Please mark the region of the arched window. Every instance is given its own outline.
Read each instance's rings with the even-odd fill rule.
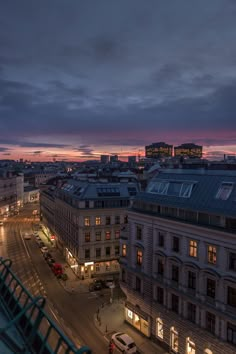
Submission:
[[[170,344],[172,351],[176,352],[177,354],[178,350],[178,333],[174,327],[171,327],[170,332]]]
[[[196,353],[196,349],[195,344],[190,338],[191,337],[187,337],[186,346],[186,353],[189,354],[194,354]]]
[[[161,318],[157,318],[156,321],[156,336],[162,339],[163,339],[163,322]]]

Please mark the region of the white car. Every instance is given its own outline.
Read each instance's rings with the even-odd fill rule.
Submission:
[[[0,226],[3,226],[3,221],[0,221]]]
[[[130,354],[131,353],[136,353],[137,349],[136,345],[133,339],[128,335],[124,333],[120,332],[119,332],[112,335],[112,340],[116,347],[122,351],[124,353]]]
[[[31,239],[31,235],[26,232],[24,235],[24,239],[26,240],[30,240]]]
[[[48,247],[44,246],[45,247],[41,247],[41,251],[43,254],[49,252],[49,251]]]

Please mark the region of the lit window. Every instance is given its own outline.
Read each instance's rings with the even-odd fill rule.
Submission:
[[[222,182],[221,185],[218,190],[215,198],[218,199],[223,200],[227,200],[229,197],[233,189],[233,187],[234,183],[232,182]]]
[[[157,337],[161,338],[162,340],[163,338],[163,321],[159,318],[157,318],[156,323],[156,333]]]
[[[111,238],[111,232],[110,231],[106,231],[105,234],[105,238],[106,240],[110,240]]]
[[[143,252],[141,250],[137,250],[137,265],[142,265],[143,257]]]
[[[96,217],[95,220],[95,224],[97,225],[101,225],[101,217]]]
[[[98,272],[100,271],[100,265],[101,264],[97,263],[95,265],[95,271]]]
[[[193,341],[191,341],[189,337],[188,336],[187,341],[186,350],[187,348],[186,353],[189,354],[194,354],[196,353],[196,349],[195,344]]]
[[[171,349],[175,352],[177,353],[178,351],[178,333],[175,329],[174,327],[171,327],[170,333],[171,345]]]
[[[190,239],[189,246],[189,256],[193,257],[197,257],[197,241],[191,240]]]
[[[126,257],[127,253],[127,248],[126,244],[123,244],[122,247],[122,257]]]
[[[84,226],[90,226],[90,218],[89,217],[85,217],[84,220]]]
[[[110,262],[106,262],[106,271],[109,271],[110,269]]]
[[[208,248],[208,263],[215,264],[216,264],[216,247],[214,246],[209,245]]]
[[[127,311],[127,316],[131,319],[133,319],[133,312],[130,310]]]

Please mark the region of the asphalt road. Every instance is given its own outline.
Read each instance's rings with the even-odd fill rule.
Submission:
[[[18,215],[9,218],[0,231],[0,244],[2,256],[12,259],[12,268],[22,282],[30,291],[34,295],[42,295],[47,297],[46,310],[51,318],[58,323],[61,328],[77,346],[84,345],[88,345],[94,354],[108,353],[108,343],[106,338],[104,338],[94,325],[93,317],[99,305],[109,298],[109,292],[104,291],[103,296],[91,296],[91,293],[81,294],[75,293],[71,294],[65,291],[53,274],[43,257],[39,247],[33,238],[30,240],[24,240],[23,235],[25,232],[32,233],[32,223],[35,221],[31,211],[36,208],[35,205],[27,205]]]

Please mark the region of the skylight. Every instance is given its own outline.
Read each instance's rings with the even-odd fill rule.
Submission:
[[[157,194],[162,195],[174,196],[178,197],[189,198],[191,195],[192,190],[195,183],[196,182],[188,181],[159,181],[157,182],[151,183],[149,189],[148,187],[148,192]]]
[[[223,200],[227,200],[229,197],[233,189],[234,183],[232,182],[222,182],[221,185],[218,190],[215,198],[218,199]]]

